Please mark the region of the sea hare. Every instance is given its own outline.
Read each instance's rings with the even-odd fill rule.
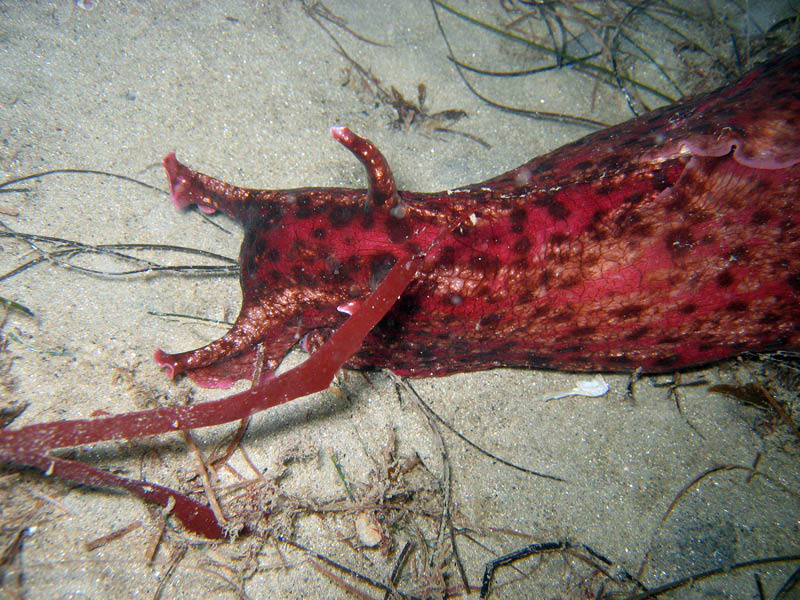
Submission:
[[[437,193],[397,192],[386,161],[373,145],[342,127],[331,132],[367,166],[370,189],[310,188],[287,190],[240,189],[188,169],[171,154],[164,161],[176,206],[195,204],[208,213],[220,209],[243,222],[245,233],[240,255],[243,302],[236,324],[225,336],[198,350],[169,355],[159,350],[155,358],[172,376],[185,371],[202,385],[224,387],[241,378],[269,378],[288,350],[300,340],[307,349],[316,350],[382,279],[398,258],[425,253],[414,281],[346,365],[353,368],[388,368],[403,376],[430,376],[507,366],[545,367],[558,369],[661,372],[707,363],[745,352],[800,347],[800,45],[716,92],[694,97],[586,137],[485,182]]]

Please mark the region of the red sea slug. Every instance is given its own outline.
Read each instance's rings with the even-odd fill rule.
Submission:
[[[205,211],[223,210],[244,224],[245,234],[240,255],[243,304],[235,325],[224,337],[198,350],[171,355],[158,351],[155,358],[172,376],[186,371],[201,385],[222,387],[242,378],[269,377],[289,349],[301,339],[308,350],[317,348],[402,256],[426,254],[414,281],[346,365],[353,368],[384,367],[404,376],[439,375],[504,366],[544,367],[561,369],[658,372],[703,364],[748,351],[800,348],[800,46],[756,68],[731,86],[680,102],[586,137],[485,182],[439,193],[397,192],[387,164],[375,147],[342,127],[331,132],[367,166],[370,189],[310,188],[287,190],[240,189],[186,168],[171,153],[164,161],[176,205],[198,204]]]

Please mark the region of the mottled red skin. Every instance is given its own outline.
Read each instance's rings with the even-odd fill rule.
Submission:
[[[240,254],[243,307],[235,325],[223,338],[195,351],[155,357],[173,375],[186,371],[202,385],[221,387],[254,375],[257,358],[263,358],[262,378],[273,371],[289,349],[302,338],[312,351],[348,317],[336,308],[365,297],[399,256],[427,252],[423,267],[391,312],[379,323],[347,366],[354,368],[384,367],[406,376],[440,375],[503,366],[547,367],[556,369],[660,372],[703,364],[746,352],[800,347],[800,47],[759,67],[729,87],[681,102],[584,138],[483,183],[435,194],[396,192],[389,168],[374,146],[340,127],[333,134],[367,165],[371,190],[320,188],[256,191],[237,188],[194,172],[170,155],[164,160],[176,205],[197,204],[206,211],[221,209],[241,221],[246,231]]]

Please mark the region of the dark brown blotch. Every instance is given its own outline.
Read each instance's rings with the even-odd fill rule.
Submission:
[[[531,246],[531,242],[527,237],[523,236],[515,242],[512,247],[513,251],[519,254],[526,254],[530,250]]]
[[[647,197],[647,193],[643,191],[638,191],[640,192],[635,192],[627,195],[623,200],[624,203],[631,204],[638,204]]]
[[[482,329],[495,329],[502,319],[501,315],[497,313],[493,313],[483,316],[479,321],[479,327]]]
[[[716,276],[716,284],[723,288],[731,286],[734,282],[734,278],[729,270],[725,270]]]
[[[275,228],[282,220],[284,216],[284,210],[281,205],[273,201],[272,201],[265,204],[256,217],[256,222],[250,224],[250,227],[256,230],[270,230]]]
[[[740,301],[731,301],[725,308],[726,311],[731,312],[744,312],[748,310],[748,306],[746,302]]]
[[[396,257],[390,253],[384,252],[373,255],[370,259],[369,265],[370,279],[370,287],[374,290],[385,277],[397,261]]]
[[[352,204],[335,204],[329,209],[328,218],[331,226],[335,228],[342,228],[349,224],[355,216],[357,212],[356,206]]]
[[[695,243],[694,237],[691,231],[688,227],[677,227],[668,232],[665,237],[666,250],[675,258],[684,256],[694,247]]]
[[[559,200],[552,194],[544,194],[533,202],[534,205],[541,208],[545,208],[551,217],[557,220],[565,220],[571,213],[569,209]]]
[[[475,271],[480,272],[487,277],[491,277],[499,268],[499,260],[496,256],[487,254],[480,253],[472,256],[469,260],[469,267]]]
[[[597,327],[593,326],[584,326],[575,328],[572,332],[573,337],[584,337],[592,335],[597,331]]]
[[[300,195],[295,198],[295,207],[294,216],[298,219],[303,220],[312,216],[312,199],[306,195]]]
[[[449,269],[453,267],[455,263],[455,248],[452,246],[444,246],[441,251],[438,260],[438,267],[445,269]]]
[[[302,286],[313,286],[316,280],[314,276],[310,273],[301,265],[295,265],[292,269],[292,274],[295,282]]]
[[[640,326],[625,336],[623,337],[627,341],[635,341],[640,339],[647,334],[649,330],[649,326]]]
[[[399,243],[403,242],[409,238],[411,234],[411,225],[408,219],[389,218],[387,222],[387,228],[390,240],[395,243]]]
[[[517,207],[512,209],[509,215],[509,219],[511,223],[510,228],[513,233],[523,233],[525,228],[525,222],[527,218],[527,211],[521,207]]]
[[[757,209],[751,216],[750,220],[752,225],[762,226],[767,224],[771,220],[772,216],[767,209]]]
[[[612,311],[612,315],[622,319],[634,318],[639,316],[643,312],[645,307],[641,305],[637,304],[630,304],[617,309]]]
[[[671,356],[667,356],[661,357],[654,361],[653,366],[658,367],[667,368],[679,362],[681,357],[673,355]]]
[[[670,196],[669,202],[665,206],[666,211],[675,213],[685,211],[689,201],[685,190],[681,189],[676,189]]]

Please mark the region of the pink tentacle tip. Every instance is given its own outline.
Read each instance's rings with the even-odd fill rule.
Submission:
[[[330,128],[330,133],[333,138],[345,146],[349,146],[353,141],[356,136],[352,132],[348,127],[342,126],[335,126]]]
[[[187,183],[185,177],[179,174],[179,170],[183,165],[178,161],[174,152],[167,155],[163,160],[163,165],[166,172],[170,188],[170,198],[174,205],[180,210],[184,209],[192,203],[186,196]]]
[[[160,348],[155,351],[154,356],[154,360],[158,366],[163,368],[166,370],[168,378],[173,379],[176,374],[175,370],[175,366],[170,355],[164,352]]]

